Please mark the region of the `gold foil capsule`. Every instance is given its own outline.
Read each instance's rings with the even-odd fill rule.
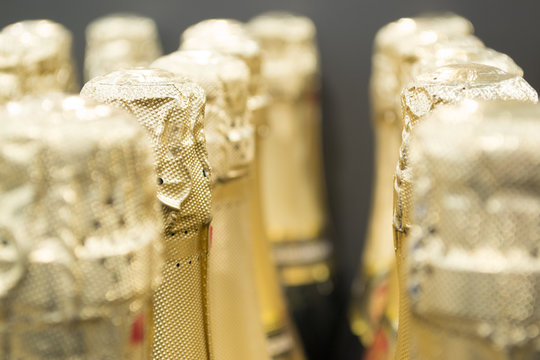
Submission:
[[[122,108],[133,114],[144,128],[151,139],[155,160],[155,174],[158,185],[158,198],[161,202],[165,226],[163,234],[166,264],[162,273],[163,280],[154,297],[154,320],[153,358],[182,358],[209,359],[209,342],[207,304],[207,262],[210,215],[210,171],[207,155],[203,121],[204,117],[205,95],[201,88],[189,80],[177,78],[167,71],[138,69],[118,71],[91,80],[83,88],[82,95]]]
[[[393,175],[398,157],[402,127],[399,94],[402,88],[412,77],[412,66],[427,56],[431,56],[433,46],[444,41],[452,52],[454,47],[479,48],[483,47],[483,43],[472,35],[473,27],[468,20],[453,14],[435,14],[411,18],[403,18],[386,25],[378,31],[374,40],[370,86],[370,98],[375,147],[374,192],[362,260],[353,286],[351,312],[351,328],[360,338],[365,347],[369,347],[378,338],[377,344],[389,344],[372,350],[377,353],[384,352],[391,358],[396,336],[398,297],[394,249],[392,245],[392,230],[390,222],[392,215],[392,192],[387,190],[392,188]]]
[[[235,57],[214,52],[194,50],[190,51],[178,51],[154,61],[152,67],[161,68],[192,79],[202,85],[207,95],[206,118],[206,131],[209,153],[209,159],[219,184],[246,176],[248,171],[253,171],[254,140],[253,129],[248,117],[247,107],[249,76],[249,70],[244,62]],[[262,321],[267,337],[267,348],[273,358],[290,359],[295,350],[294,340],[290,327],[290,322],[271,260],[266,238],[257,227],[260,220],[260,204],[254,204],[252,200],[250,205],[252,235],[255,260],[255,271]],[[224,337],[217,332],[223,331],[220,325],[224,319],[211,326],[217,326],[212,338]],[[219,257],[226,256],[230,250],[225,249],[211,255],[218,261]],[[259,196],[258,192],[250,189],[250,199]],[[223,296],[216,292],[214,301],[222,301]],[[238,319],[243,319],[243,314],[230,314]],[[219,279],[218,275],[212,277],[212,272],[209,279]],[[214,233],[218,234],[219,230],[214,225]],[[247,274],[237,274],[244,279]],[[249,182],[253,182],[252,173]]]
[[[149,349],[151,328],[148,322],[152,294],[159,283],[161,262],[159,235],[161,223],[156,215],[155,184],[151,175],[152,167],[151,146],[129,114],[74,96],[57,95],[49,97],[26,98],[18,102],[10,102],[0,109],[0,197],[0,255],[3,265],[0,271],[0,350],[3,359],[105,359],[144,359]]]
[[[112,14],[97,19],[90,23],[86,30],[86,51],[84,65],[85,79],[88,80],[94,77],[104,75],[116,70],[147,66],[162,54],[162,50],[157,27],[154,21],[150,18],[133,14]]]
[[[43,94],[49,92],[76,92],[79,87],[76,76],[74,62],[72,55],[72,37],[70,32],[60,24],[47,20],[27,20],[8,25],[0,31],[0,82],[3,86],[0,95],[0,102],[18,98],[26,94]]]
[[[416,50],[420,53],[417,60],[409,63],[408,79],[410,80],[421,74],[434,71],[439,67],[447,65],[473,63],[487,65],[498,68],[509,74],[523,76],[523,70],[507,55],[466,40],[468,37],[443,40],[436,43],[421,47]]]
[[[253,128],[247,116],[247,110],[246,106],[248,97],[249,71],[244,62],[234,57],[208,51],[178,51],[162,57],[151,63],[151,67],[166,70],[177,75],[191,79],[201,85],[206,92],[205,129],[209,158],[213,171],[213,180],[222,182],[246,175],[254,157],[254,139]]]
[[[411,169],[408,163],[409,151],[409,138],[416,125],[423,120],[426,115],[439,105],[455,103],[468,99],[479,100],[499,100],[506,101],[511,100],[535,103],[539,100],[536,91],[520,76],[512,75],[496,68],[485,65],[471,64],[460,64],[441,67],[433,72],[420,75],[403,90],[401,96],[404,126],[398,165],[396,169],[394,188],[394,240],[396,251],[400,290],[400,302],[398,342],[398,349],[397,356],[401,359],[409,359],[409,325],[410,311],[405,286],[407,282],[405,269],[406,263],[406,252],[411,223],[410,217],[411,181]]]
[[[414,180],[411,195],[411,209],[414,227],[407,249],[408,257],[407,293],[411,306],[411,359],[537,359],[540,355],[540,338],[538,330],[540,322],[539,294],[540,278],[540,262],[538,256],[538,238],[540,211],[540,106],[518,103],[465,101],[458,106],[442,107],[432,113],[415,129],[410,142],[410,166]]]
[[[187,28],[182,34],[180,42],[180,50],[201,50],[218,51],[228,55],[237,57],[243,60],[250,70],[250,78],[249,93],[253,96],[260,92],[260,70],[262,58],[260,46],[247,32],[243,23],[230,19],[210,19],[202,21]]]
[[[319,89],[320,85],[319,80],[319,53],[315,42],[316,36],[316,30],[312,21],[305,17],[283,12],[270,12],[258,16],[250,20],[247,26],[248,31],[259,43],[264,53],[264,60],[262,64],[262,72],[265,86],[274,98],[298,98],[303,93]],[[283,82],[283,78],[288,78],[290,82]],[[297,60],[292,63],[291,58]]]
[[[372,76],[370,82],[371,99],[373,109],[374,121],[395,122],[400,123],[399,101],[396,99],[405,83],[400,82],[401,76],[400,69],[409,57],[416,57],[415,53],[418,47],[429,45],[445,39],[467,37],[470,42],[477,42],[480,47],[483,43],[478,39],[472,36],[473,30],[472,24],[465,18],[450,13],[438,15],[429,15],[412,18],[402,18],[385,26],[378,31],[374,40],[374,53],[372,61]]]

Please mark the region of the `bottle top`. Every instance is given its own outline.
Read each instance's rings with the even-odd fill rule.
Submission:
[[[402,230],[411,224],[410,215],[410,198],[412,169],[409,165],[409,137],[415,126],[424,120],[425,116],[438,106],[445,104],[458,103],[467,99],[478,100],[490,100],[517,101],[535,103],[539,100],[536,91],[520,76],[512,75],[491,66],[475,64],[459,64],[441,67],[431,73],[425,73],[418,76],[402,91],[401,98],[403,121],[402,143],[395,175],[396,184],[395,188],[396,196],[394,215],[394,227]]]
[[[247,31],[244,24],[235,20],[229,19],[208,19],[191,26],[185,30],[181,37],[180,50],[205,50],[218,51],[225,54],[237,57],[243,60],[249,68],[251,80],[250,89],[250,94],[254,96],[260,93],[261,79],[260,80],[262,55],[260,45]]]
[[[511,75],[523,76],[523,70],[507,55],[485,47],[456,38],[457,39],[445,40],[418,49],[421,54],[411,70],[410,79],[411,79],[423,73],[435,71],[438,67],[455,64],[472,63],[487,65],[498,68]]]
[[[262,74],[269,91],[274,98],[296,99],[304,95],[319,91],[319,57],[316,42],[316,31],[313,23],[309,18],[284,12],[271,12],[253,18],[248,24],[248,30],[258,40],[265,55],[262,65]]]
[[[540,213],[540,126],[540,106],[510,101],[496,101],[488,102],[467,100],[459,104],[443,106],[431,113],[411,137],[410,156],[414,180],[412,196],[414,229],[409,244],[409,294],[413,313],[432,324],[447,332],[458,331],[466,336],[484,339],[499,349],[520,347],[539,352],[538,342],[539,334],[533,330],[540,318],[539,298],[537,288],[540,283],[540,264],[537,238]],[[461,343],[465,344],[470,340],[462,338]]]
[[[403,18],[388,24],[381,28],[375,36],[372,63],[372,73],[370,82],[372,107],[376,118],[400,127],[400,107],[398,99],[400,91],[412,78],[410,67],[426,55],[426,51],[431,50],[429,46],[444,41],[452,41],[461,45],[474,46],[479,48],[484,46],[480,40],[472,35],[473,31],[472,24],[464,18],[451,13],[429,14],[413,18]]]
[[[158,189],[158,199],[166,206],[179,210],[179,216],[194,226],[210,223],[210,167],[208,162],[204,129],[204,117],[205,95],[203,89],[192,81],[179,78],[168,72],[161,70],[136,69],[134,70],[122,70],[94,78],[85,84],[80,94],[85,97],[92,98],[98,102],[109,103],[128,111],[134,115],[150,137],[154,152]]]
[[[14,323],[54,323],[112,316],[114,306],[141,298],[149,298],[159,282],[161,260],[159,238],[162,224],[156,214],[156,187],[151,175],[152,167],[151,147],[130,115],[79,97],[58,94],[46,97],[26,98],[16,102],[9,102],[0,109],[0,199],[3,205],[0,210],[0,233],[3,265],[0,271],[0,299],[7,299],[2,318]]]
[[[60,24],[47,20],[27,20],[8,25],[0,31],[0,77],[10,90],[3,89],[1,98],[5,101],[15,99],[27,94],[42,94],[48,92],[75,92],[78,86],[71,53],[72,49],[72,37],[70,32]]]
[[[248,97],[249,71],[244,62],[237,58],[210,51],[178,51],[160,58],[153,63],[151,67],[167,70],[176,75],[189,78],[202,86],[206,93],[205,130],[210,163],[214,174],[214,180],[222,181],[237,177],[247,172],[254,156],[254,134],[253,127],[249,120],[246,106]]]
[[[85,67],[86,77],[90,79],[96,76],[104,75],[110,72],[124,68],[129,68],[148,65],[162,54],[158,31],[155,22],[150,18],[128,13],[124,14],[112,14],[95,20],[89,24],[86,30],[87,48],[86,47]]]
[[[432,72],[419,75],[404,88],[401,94],[401,98],[404,126],[412,127],[419,118],[434,108],[438,103],[455,103],[464,99],[503,100],[512,100],[534,102],[538,102],[538,96],[536,92],[522,77],[507,73],[500,69],[486,65],[469,63],[450,65],[441,67]]]
[[[377,32],[374,42],[374,47],[376,52],[383,51],[393,52],[399,55],[405,55],[410,52],[413,52],[416,46],[425,45],[438,41],[444,38],[462,35],[473,35],[474,29],[470,21],[458,15],[451,13],[441,13],[439,14],[426,14],[421,16],[410,18],[402,18],[386,25]]]

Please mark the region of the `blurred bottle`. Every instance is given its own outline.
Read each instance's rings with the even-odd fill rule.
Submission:
[[[374,41],[370,87],[370,96],[373,128],[375,137],[375,166],[374,185],[370,217],[362,260],[352,289],[351,320],[352,331],[359,336],[363,344],[368,349],[366,359],[377,359],[392,358],[397,334],[398,306],[399,295],[392,232],[392,188],[393,176],[399,153],[402,126],[399,93],[411,78],[410,66],[418,61],[433,50],[420,51],[420,49],[441,41],[455,38],[471,47],[483,47],[482,41],[472,36],[473,28],[468,20],[453,14],[434,14],[411,18],[403,18],[386,25],[378,31]]]
[[[411,228],[411,188],[414,184],[410,177],[413,170],[409,165],[409,140],[415,126],[422,122],[426,115],[441,104],[457,103],[468,99],[491,100],[513,100],[525,102],[537,102],[538,98],[535,90],[520,76],[509,74],[497,68],[485,65],[473,64],[459,64],[441,67],[430,73],[425,73],[416,77],[401,93],[401,100],[404,125],[398,165],[396,169],[394,189],[394,228],[397,263],[399,275],[400,294],[399,327],[396,359],[408,359],[410,355],[410,308],[406,289],[407,279],[407,257],[408,239]]]
[[[408,264],[407,294],[411,305],[411,359],[450,359],[477,360],[510,359],[540,359],[539,308],[540,263],[538,257],[538,236],[540,212],[540,109],[537,105],[497,102],[480,103],[469,101],[457,106],[442,107],[430,114],[414,132],[410,142],[410,166],[413,177],[410,212],[413,224],[407,248]]]
[[[0,109],[0,201],[0,256],[2,263],[0,270],[0,357],[4,360],[27,359],[146,359],[151,343],[149,318],[152,293],[159,283],[161,262],[159,235],[161,224],[156,213],[155,186],[152,175],[152,159],[150,145],[129,114],[78,97],[59,95],[49,97],[27,98],[19,102],[11,102]]]
[[[245,171],[245,157],[235,149],[238,144],[232,141],[223,142],[222,138],[225,132],[229,139],[242,138],[242,128],[237,128],[239,117],[245,116],[248,91],[249,69],[244,62],[233,56],[221,55],[217,52],[201,50],[175,52],[158,59],[150,66],[170,71],[177,75],[187,77],[201,84],[207,95],[206,118],[206,132],[210,162],[212,165],[216,180],[236,177],[239,171]],[[267,347],[272,359],[297,359],[303,353],[295,343],[294,335],[269,252],[267,241],[260,225],[260,206],[257,202],[258,189],[250,188],[250,206],[252,238],[255,255],[255,273],[262,321],[267,338]],[[250,186],[253,186],[254,169],[250,168]]]
[[[63,92],[72,93],[78,91],[79,87],[72,55],[72,34],[63,26],[49,20],[27,20],[8,25],[0,31],[0,102],[16,99],[26,94],[42,94],[50,92]]]
[[[188,80],[175,78],[173,74],[164,71],[139,69],[118,71],[104,76],[94,78],[83,87],[82,95],[106,103],[112,104],[133,114],[144,128],[151,139],[155,161],[155,176],[158,186],[157,196],[161,203],[161,211],[165,224],[162,235],[165,247],[165,266],[162,272],[163,281],[154,296],[153,318],[154,324],[153,359],[210,359],[208,319],[207,280],[210,210],[210,168],[208,164],[204,126],[205,93],[199,86]]]
[[[84,74],[87,81],[97,76],[101,76],[116,70],[147,66],[153,61],[162,55],[162,50],[157,27],[154,21],[150,18],[133,14],[112,14],[96,19],[88,25],[86,31],[86,50],[84,64]]]
[[[312,21],[306,17],[277,12],[263,14],[254,18],[248,24],[249,31],[260,43],[265,55],[262,65],[262,76],[271,98],[267,111],[267,126],[261,129],[261,143],[260,182],[266,231],[272,244],[275,262],[309,358],[324,357],[332,334],[334,310],[331,294],[333,286],[331,272],[332,245],[328,239],[328,223],[325,201],[320,132],[321,113],[320,104],[320,75],[318,50],[316,44],[316,30]]]
[[[257,172],[255,167],[259,160],[258,149],[258,130],[265,120],[263,113],[266,101],[265,96],[261,88],[260,68],[261,64],[261,51],[257,42],[248,35],[242,23],[227,19],[213,19],[203,21],[188,28],[182,35],[180,50],[205,50],[218,51],[243,60],[249,69],[248,97],[246,105],[246,115],[253,133],[253,152],[245,185],[248,187],[247,193],[249,226],[253,262],[252,267],[255,277],[253,284],[257,294],[257,301],[259,309],[259,321],[264,327],[266,356],[277,359],[294,357],[301,350],[295,342],[294,335],[282,298],[276,276],[272,272],[269,249],[265,249],[267,240],[260,230],[260,205],[257,201],[259,195],[255,183]]]

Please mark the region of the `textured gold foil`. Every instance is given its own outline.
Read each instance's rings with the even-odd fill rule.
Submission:
[[[262,72],[265,85],[274,98],[298,98],[304,93],[319,88],[319,61],[318,50],[315,42],[316,30],[312,21],[305,17],[283,12],[271,12],[253,18],[247,25],[250,34],[257,39],[264,52],[264,60],[262,64]],[[283,82],[284,78],[288,78],[289,82]],[[295,58],[296,62],[291,62],[291,58]]]
[[[72,56],[72,37],[70,32],[60,24],[47,20],[28,20],[12,24],[7,26],[0,31],[0,102],[16,99],[27,94],[42,94],[50,92],[76,92],[79,87],[76,76]]]
[[[538,238],[540,211],[540,106],[515,103],[480,103],[469,101],[458,106],[443,107],[429,115],[413,133],[410,143],[410,167],[413,171],[413,188],[411,194],[411,211],[414,227],[408,247],[408,275],[407,292],[411,305],[411,359],[486,359],[536,359],[540,357],[540,302],[538,289],[540,285],[540,262],[538,256]]]
[[[250,71],[250,77],[249,92],[252,96],[259,94],[261,82],[260,76],[262,56],[260,46],[247,32],[243,23],[230,19],[208,19],[200,22],[187,28],[182,34],[180,44],[180,50],[201,50],[218,51],[222,53],[242,59],[246,64]]]
[[[154,322],[155,330],[153,346],[153,357],[157,359],[187,358],[192,359],[206,359],[210,357],[207,309],[207,281],[208,227],[210,220],[210,170],[208,162],[204,132],[204,117],[205,93],[199,86],[188,80],[178,78],[166,71],[141,69],[119,71],[90,80],[81,91],[83,95],[124,109],[134,114],[138,121],[146,130],[152,141],[155,159],[155,169],[158,186],[158,198],[162,204],[162,213],[165,221],[164,238],[166,263],[162,274],[163,280],[154,297]]]
[[[372,63],[372,73],[370,83],[371,98],[374,121],[395,122],[400,122],[400,104],[396,96],[406,84],[410,77],[403,83],[400,69],[409,57],[417,58],[416,54],[417,48],[438,42],[447,39],[467,37],[471,43],[476,42],[479,47],[483,44],[479,39],[472,37],[473,29],[472,24],[464,18],[453,14],[444,14],[442,15],[429,15],[412,18],[403,18],[388,24],[379,30],[375,36]]]
[[[152,293],[159,283],[161,264],[159,235],[161,224],[157,215],[156,188],[153,178],[151,148],[142,131],[130,116],[105,105],[98,105],[77,96],[56,95],[42,98],[26,98],[18,102],[10,102],[0,110],[0,238],[0,358],[5,359],[145,359],[149,350],[151,329],[148,323]]]
[[[89,80],[97,76],[101,76],[116,70],[147,66],[153,61],[162,55],[162,51],[157,27],[154,21],[150,18],[132,14],[112,14],[97,19],[90,23],[86,30],[86,49],[84,65],[85,79]]]
[[[400,288],[400,303],[397,359],[409,359],[409,325],[410,311],[405,286],[407,282],[405,270],[407,242],[411,224],[410,217],[411,177],[411,169],[408,163],[409,144],[409,137],[414,128],[428,113],[441,104],[457,103],[466,99],[491,100],[513,100],[525,102],[538,102],[538,97],[534,89],[520,76],[512,75],[491,66],[474,64],[461,64],[441,67],[433,72],[420,75],[402,91],[401,97],[404,126],[398,164],[396,170],[394,188],[394,240],[396,251]]]
[[[247,183],[250,189],[248,196],[249,204],[249,211],[254,267],[261,317],[266,335],[267,348],[271,359],[303,359],[301,348],[294,337],[294,330],[287,313],[285,303],[271,259],[270,251],[264,228],[260,204],[261,191],[258,181],[259,176],[261,136],[266,128],[265,108],[268,100],[261,82],[261,51],[258,45],[246,31],[243,24],[233,20],[221,19],[214,19],[201,22],[187,29],[182,36],[181,49],[203,49],[217,51],[243,60],[248,66],[250,78],[248,90],[247,111],[251,126],[255,131],[256,156],[250,165]]]
[[[224,182],[247,174],[254,157],[254,143],[253,128],[246,113],[246,107],[248,96],[249,70],[244,62],[234,57],[208,51],[178,51],[162,57],[151,63],[151,67],[166,70],[176,75],[188,78],[200,84],[206,93],[205,126],[205,132],[210,163],[212,167],[214,177],[213,180]]]

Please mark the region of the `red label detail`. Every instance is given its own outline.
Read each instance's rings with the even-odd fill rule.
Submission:
[[[132,325],[131,338],[131,340],[130,338],[132,344],[140,344],[143,342],[144,338],[144,313],[140,313],[136,318]]]
[[[314,91],[307,94],[307,97],[308,101],[312,103],[317,105],[320,104],[321,101],[320,100],[321,97],[319,92],[318,91]]]
[[[369,303],[368,308],[368,313],[372,324],[376,324],[377,328],[384,314],[387,305],[389,292],[389,287],[386,279],[375,286],[370,295]]]
[[[370,347],[366,351],[364,356],[364,360],[385,360],[388,358],[389,342],[386,335],[382,329],[380,329],[376,332],[374,340]]]

